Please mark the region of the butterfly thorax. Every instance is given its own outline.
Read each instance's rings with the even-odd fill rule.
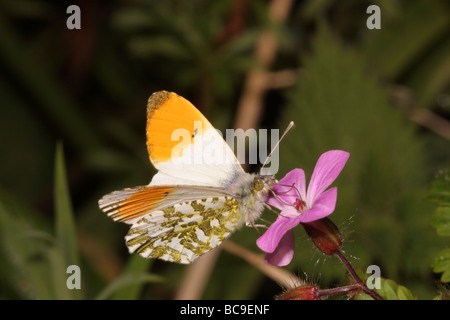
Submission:
[[[268,197],[270,190],[276,181],[274,176],[266,175],[252,174],[246,173],[239,178],[233,185],[232,188],[235,192],[237,197],[241,200],[240,203],[242,204],[241,209],[243,211],[242,218],[245,220],[241,223],[248,225],[246,226],[254,225],[254,223],[260,216],[264,208],[264,204]]]

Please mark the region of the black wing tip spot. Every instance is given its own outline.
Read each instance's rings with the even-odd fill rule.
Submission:
[[[150,113],[159,108],[168,100],[173,96],[176,95],[175,93],[166,91],[159,91],[155,92],[149,97],[147,105],[148,112]]]

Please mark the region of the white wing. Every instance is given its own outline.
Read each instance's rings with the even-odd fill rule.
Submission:
[[[225,196],[212,197],[180,203],[163,209],[154,211],[134,223],[126,237],[126,243],[131,253],[135,252],[147,258],[157,258],[171,262],[184,263],[190,263],[203,254],[209,251],[221,243],[234,231],[244,224],[241,210],[236,199]]]
[[[103,197],[99,202],[100,208],[115,220],[125,222],[132,225],[129,232],[125,237],[130,253],[136,252],[145,257],[151,257],[179,263],[189,263],[218,245],[232,233],[247,221],[242,206],[242,199],[230,194],[230,190],[224,188],[197,186],[142,186],[113,192]]]
[[[224,187],[229,186],[230,182],[234,181],[240,176],[245,173],[231,149],[218,132],[213,127],[194,137],[194,141],[183,149],[179,151],[179,157],[173,158],[169,161],[159,162],[154,164],[159,171],[153,178],[150,185],[165,185],[169,184],[176,185],[196,185]]]
[[[147,107],[147,146],[150,159],[156,169],[160,171],[151,181],[150,185],[197,185],[225,187],[237,177],[244,173],[238,161],[233,152],[219,133],[203,115],[189,101],[174,93],[163,91],[153,93],[149,99]]]

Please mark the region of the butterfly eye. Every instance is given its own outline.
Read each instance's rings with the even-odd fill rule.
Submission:
[[[259,179],[255,179],[252,186],[255,191],[261,191],[264,187],[264,182]]]

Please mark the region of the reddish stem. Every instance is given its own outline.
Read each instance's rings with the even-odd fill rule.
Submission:
[[[358,288],[362,290],[367,294],[371,296],[373,299],[378,300],[384,300],[379,294],[372,290],[367,287],[366,285],[358,275],[350,263],[342,253],[342,252],[338,250],[335,253],[337,256],[345,266],[350,274],[357,284]]]
[[[362,289],[360,284],[352,284],[352,285],[341,287],[329,289],[321,290],[319,291],[319,295],[320,297],[346,293],[354,291],[359,291]]]

